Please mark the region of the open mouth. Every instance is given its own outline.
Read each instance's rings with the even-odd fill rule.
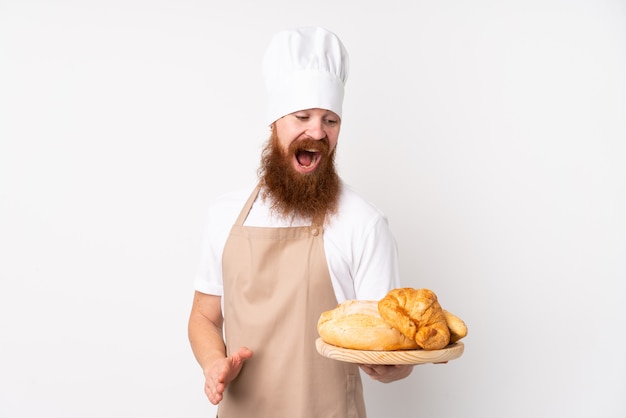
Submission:
[[[299,166],[305,169],[310,169],[316,166],[320,159],[321,153],[317,151],[313,150],[308,150],[300,150],[296,152],[295,156]]]

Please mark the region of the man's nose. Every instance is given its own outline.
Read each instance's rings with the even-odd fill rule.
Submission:
[[[324,129],[323,120],[314,118],[309,121],[307,128],[306,133],[311,139],[320,140],[326,137],[326,133]]]

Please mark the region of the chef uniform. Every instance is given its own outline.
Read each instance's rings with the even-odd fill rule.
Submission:
[[[321,313],[337,306],[324,249],[323,223],[304,226],[274,228],[243,225],[259,193],[258,186],[246,202],[230,232],[222,254],[224,332],[228,356],[244,345],[254,352],[253,357],[247,360],[237,378],[229,384],[219,405],[218,414],[220,418],[297,418],[301,417],[340,418],[365,418],[365,405],[358,366],[325,358],[318,354],[315,347],[317,335],[316,325]],[[275,34],[264,57],[263,71],[269,95],[268,124],[287,114],[303,109],[320,108],[331,110],[341,116],[343,88],[348,72],[348,58],[346,50],[335,35],[321,28],[303,28]]]

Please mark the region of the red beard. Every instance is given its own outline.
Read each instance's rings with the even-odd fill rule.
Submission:
[[[258,173],[264,187],[263,198],[269,198],[271,202],[271,207],[274,212],[285,218],[301,217],[320,224],[337,210],[341,182],[336,170],[334,161],[336,148],[330,152],[328,142],[324,140],[295,141],[291,143],[289,149],[283,153],[274,129],[270,138],[263,150],[261,164]],[[313,172],[304,174],[295,170],[291,164],[295,154],[314,147],[321,155],[321,161]]]

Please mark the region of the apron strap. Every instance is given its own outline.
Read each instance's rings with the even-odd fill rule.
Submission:
[[[260,190],[260,186],[258,183],[254,190],[249,197],[247,201],[241,211],[234,225],[238,225],[242,226],[245,221],[254,202]]]
[[[244,226],[243,225],[250,211],[252,206],[258,195],[260,191],[260,184],[257,185],[249,197],[244,206],[240,212],[238,217],[234,225]],[[325,214],[323,214],[319,220],[312,219],[311,224],[311,228],[316,228],[323,229],[325,221]]]

